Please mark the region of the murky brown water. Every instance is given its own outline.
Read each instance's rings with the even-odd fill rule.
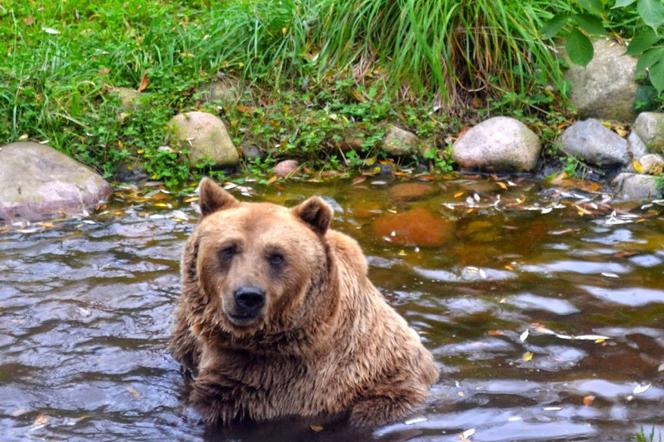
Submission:
[[[619,206],[617,212],[602,203],[602,196],[544,187],[528,182],[512,185],[488,180],[460,180],[429,183],[424,199],[413,200],[412,189],[368,181],[359,184],[291,184],[281,189],[255,187],[254,199],[293,204],[314,193],[324,194],[336,209],[335,227],[359,239],[369,260],[372,279],[394,305],[421,334],[441,366],[442,375],[425,409],[408,421],[357,433],[337,424],[316,432],[300,420],[207,432],[184,402],[184,387],[178,366],[166,352],[173,304],[179,290],[178,267],[179,253],[196,217],[189,203],[170,209],[167,202],[114,204],[109,212],[84,221],[71,221],[44,229],[31,227],[0,233],[0,440],[202,440],[425,440],[458,441],[460,432],[473,429],[472,441],[543,440],[629,441],[640,427],[664,429],[664,210],[660,207]],[[414,247],[412,240],[429,246]]]

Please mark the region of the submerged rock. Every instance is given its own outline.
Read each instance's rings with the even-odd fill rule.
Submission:
[[[604,126],[599,121],[592,119],[584,120],[575,123],[564,131],[561,138],[562,146],[562,150],[568,154],[581,159],[590,164],[602,167],[613,167],[625,165],[629,162],[629,157],[627,149],[627,142],[622,138]]]
[[[593,58],[588,65],[584,67],[571,63],[566,75],[571,85],[571,101],[577,108],[581,116],[585,118],[596,118],[614,120],[625,122],[632,122],[635,116],[634,105],[638,87],[635,76],[636,58],[625,55],[626,47],[609,39],[601,39],[593,42],[594,54]]]
[[[298,161],[294,160],[285,160],[276,164],[273,170],[274,174],[279,177],[285,177],[295,172],[299,166]]]
[[[239,155],[229,135],[223,122],[217,117],[208,113],[195,111],[179,114],[172,118],[169,124],[176,140],[182,148],[188,150],[190,163],[195,164],[204,159],[211,159],[216,165],[227,166],[236,165],[239,161]]]
[[[500,116],[491,118],[471,128],[454,143],[452,154],[454,159],[462,168],[504,172],[532,171],[536,166],[541,148],[539,137],[524,124],[513,118]]]
[[[616,198],[626,200],[644,200],[661,198],[663,194],[662,189],[659,185],[659,181],[657,177],[651,175],[627,173],[621,173],[614,179],[612,183],[615,187],[616,191]]]
[[[385,215],[376,219],[373,224],[374,233],[377,237],[386,238],[391,242],[401,245],[422,246],[440,246],[452,238],[454,231],[454,224],[433,213],[425,208],[419,207],[402,213]]]
[[[643,112],[638,115],[633,126],[633,130],[643,142],[650,152],[655,152],[664,153],[664,113],[648,112]]]
[[[89,168],[48,146],[30,142],[19,142],[0,147],[0,222],[25,221],[33,221],[56,217],[77,215],[96,208],[105,201],[111,192],[111,186],[99,175]]]
[[[412,183],[400,183],[390,188],[389,192],[391,197],[396,200],[403,201],[410,201],[424,198],[435,193],[437,189],[430,184],[414,182]]]
[[[406,130],[400,128],[394,125],[390,125],[383,141],[383,150],[389,154],[394,156],[415,155],[419,155],[419,141],[416,135]]]

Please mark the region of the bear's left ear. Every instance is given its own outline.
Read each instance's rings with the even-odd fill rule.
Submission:
[[[231,194],[218,185],[212,180],[210,178],[204,177],[199,184],[199,202],[202,216],[204,217],[219,210],[230,208],[238,205],[240,203]]]
[[[309,198],[297,206],[292,209],[293,213],[307,224],[317,233],[321,235],[324,235],[328,229],[333,216],[333,210],[330,205],[323,201],[320,197],[315,196]]]

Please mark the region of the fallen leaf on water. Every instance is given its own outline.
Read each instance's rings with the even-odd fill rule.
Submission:
[[[492,329],[488,331],[488,334],[491,336],[503,336],[504,334],[503,332],[499,330]]]
[[[458,192],[453,195],[453,196],[455,199],[459,198],[464,195],[465,192],[461,191],[462,192]]]
[[[593,395],[588,395],[583,398],[583,402],[584,406],[589,406],[592,404],[596,397]]]
[[[459,438],[461,442],[470,442],[469,438],[475,434],[476,432],[477,431],[473,428],[469,428],[471,429],[466,430],[459,435]]]
[[[44,413],[39,413],[34,420],[32,425],[32,429],[36,429],[41,428],[47,425],[51,417]]]
[[[412,425],[417,423],[426,422],[428,419],[426,417],[420,416],[421,417],[417,417],[410,419],[406,420],[404,423],[407,425]]]
[[[352,185],[357,185],[362,183],[366,181],[366,176],[359,176],[352,180]]]
[[[639,384],[633,389],[633,393],[635,394],[639,394],[643,393],[648,390],[651,386],[652,384],[649,383],[644,385]]]
[[[529,331],[527,328],[520,336],[520,340],[521,342],[525,342],[529,335]]]
[[[531,352],[527,352],[523,354],[522,359],[523,361],[528,362],[532,360],[533,358],[533,353]]]
[[[503,182],[499,181],[498,180],[497,184],[501,189],[506,190],[508,187],[508,185]]]
[[[140,399],[141,395],[139,391],[136,389],[132,387],[127,387],[127,390],[134,399]]]
[[[311,424],[313,425],[310,425],[310,429],[315,432],[320,432],[324,430],[324,427],[320,425],[315,424]]]
[[[658,372],[664,372],[664,363],[660,364],[658,368]]]
[[[613,278],[619,278],[619,275],[615,274],[616,273],[603,272],[600,274],[606,277]]]

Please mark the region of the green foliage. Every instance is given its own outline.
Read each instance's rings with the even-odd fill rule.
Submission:
[[[649,433],[646,433],[643,427],[640,432],[634,436],[634,442],[662,442],[662,434],[656,435],[654,426]]]
[[[608,30],[616,30],[626,37],[633,37],[625,53],[638,57],[637,75],[646,76],[650,84],[661,94],[664,90],[664,3],[660,0],[616,0],[612,8],[608,8],[601,0],[578,0],[567,10],[558,11],[541,29],[542,34],[549,39],[560,35],[566,42],[565,47],[569,57],[573,63],[585,66],[592,60],[593,50],[589,36],[595,34],[603,34]],[[632,6],[636,1],[637,5],[635,16]]]

